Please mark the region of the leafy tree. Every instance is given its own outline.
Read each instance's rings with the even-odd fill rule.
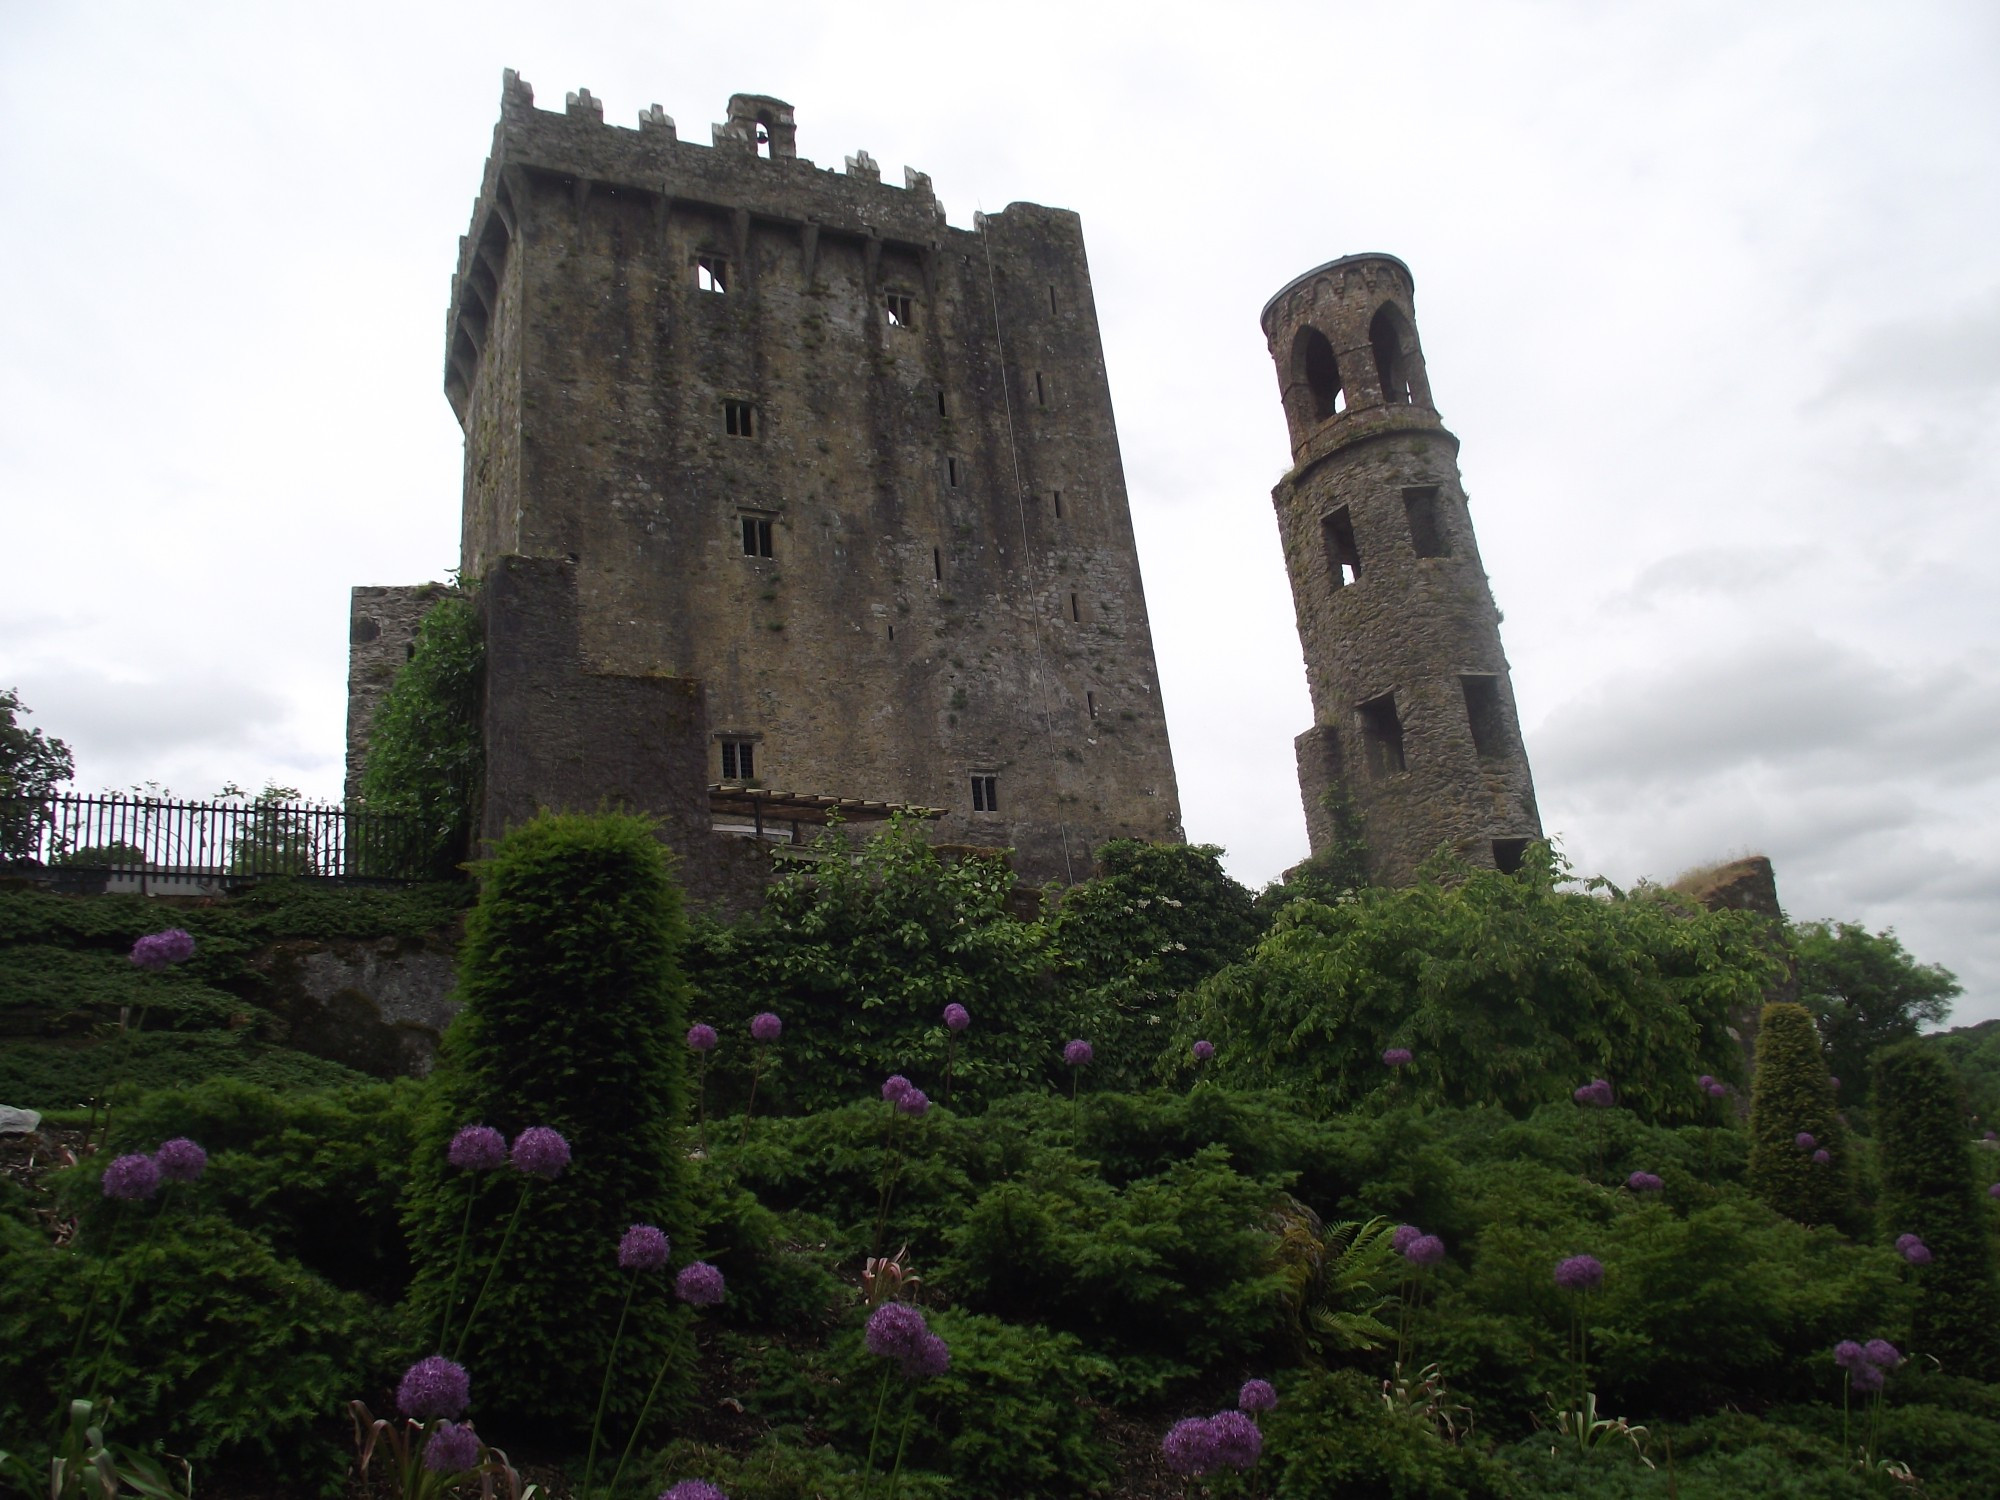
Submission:
[[[1749,1184],[1753,1193],[1776,1211],[1804,1225],[1839,1222],[1849,1211],[1847,1144],[1846,1130],[1839,1116],[1827,1064],[1810,1014],[1800,1005],[1778,1001],[1763,1007],[1756,1046],[1756,1062],[1750,1114]],[[1820,1162],[1815,1155],[1823,1149],[1830,1160]],[[1802,1134],[1812,1137],[1810,1145],[1801,1141]]]
[[[1933,1049],[1907,1042],[1883,1050],[1876,1058],[1876,1117],[1883,1178],[1883,1231],[1891,1235],[1916,1233],[1932,1256],[1930,1263],[1915,1268],[1916,1301],[1911,1337],[1917,1351],[1941,1359],[1949,1372],[1990,1380],[2000,1375],[2000,1289],[1996,1288],[1993,1245],[1977,1194],[1957,1081],[1948,1064]]]
[[[1077,1032],[1094,1040],[1093,1078],[1101,1085],[1128,1087],[1150,1079],[1162,1048],[1176,998],[1242,955],[1263,931],[1251,892],[1222,871],[1221,849],[1211,845],[1172,845],[1120,839],[1097,851],[1097,876],[1065,893],[1052,927],[1059,976],[1076,991]]]
[[[1301,899],[1282,908],[1271,931],[1243,961],[1217,974],[1181,1003],[1175,1028],[1177,1051],[1204,1037],[1217,1046],[1214,1074],[1221,1083],[1292,1088],[1324,1106],[1345,1106],[1394,1082],[1406,1098],[1458,1104],[1496,1102],[1522,1113],[1598,1075],[1612,1079],[1622,1102],[1658,1118],[1692,1118],[1701,1105],[1691,1080],[1701,1071],[1733,1076],[1741,1066],[1727,1030],[1731,1014],[1758,998],[1775,965],[1761,941],[1761,921],[1744,913],[1699,911],[1656,892],[1624,896],[1560,889],[1568,868],[1544,846],[1512,876],[1451,863],[1434,864],[1408,889],[1365,889],[1336,907]],[[1380,1057],[1390,1046],[1412,1049],[1412,1065],[1390,1074]]]
[[[1870,1083],[1869,1059],[1882,1047],[1918,1034],[1920,1027],[1944,1021],[1962,988],[1954,974],[1940,966],[1920,963],[1905,950],[1892,928],[1872,934],[1859,924],[1823,922],[1796,924],[1790,933],[1797,962],[1801,1002],[1812,1011],[1827,1047],[1830,1069],[1842,1080],[1844,1100],[1857,1104],[1866,1102]]]
[[[449,1295],[468,1194],[481,1191],[486,1176],[447,1167],[446,1148],[459,1127],[484,1122],[512,1138],[528,1126],[552,1126],[571,1145],[572,1163],[555,1181],[536,1185],[465,1348],[481,1425],[574,1435],[587,1430],[626,1283],[614,1273],[620,1234],[635,1221],[661,1226],[684,1251],[690,1226],[679,1132],[685,1113],[685,985],[678,962],[684,934],[680,895],[648,820],[609,814],[543,816],[509,834],[480,869],[483,885],[461,950],[458,994],[464,1006],[446,1035],[414,1153],[407,1221],[413,1266],[412,1334],[433,1345]],[[633,1367],[656,1368],[667,1353],[675,1318],[665,1282],[633,1303],[622,1346]],[[494,1262],[516,1186],[510,1179],[483,1200],[463,1285],[480,1286]],[[628,1423],[636,1418],[645,1383],[615,1383],[611,1414]]]
[[[419,626],[411,656],[385,694],[372,727],[361,789],[367,811],[409,817],[417,830],[412,856],[418,868],[445,879],[467,856],[483,782],[484,748],[482,725],[484,642],[480,617],[470,600],[450,594],[433,605]]]
[[[972,1026],[959,1040],[954,1066],[954,1104],[960,1106],[1024,1088],[1039,1089],[1058,1066],[1065,1019],[1047,975],[1047,928],[1009,912],[1015,877],[1002,861],[977,856],[941,858],[913,820],[895,819],[858,846],[837,826],[814,843],[819,859],[773,885],[762,913],[732,927],[697,923],[689,967],[696,991],[696,1018],[717,1026],[723,1037],[706,1078],[711,1113],[747,1093],[753,1057],[749,1019],[764,1010],[780,1014],[785,1032],[759,1082],[758,1107],[821,1109],[873,1094],[886,1075],[901,1074],[941,1099],[946,1033],[941,1014],[948,1003],[966,1005]]]
[[[30,713],[14,689],[0,690],[0,861],[33,858],[38,851],[40,829],[45,825],[47,814],[40,802],[74,774],[73,756],[65,742],[18,722]]]
[[[304,813],[298,805],[303,795],[299,788],[268,782],[254,797],[232,781],[217,793],[217,801],[237,801],[246,804],[244,815],[234,824],[228,858],[230,872],[266,875],[308,875],[337,873],[331,851],[322,840],[320,821]]]

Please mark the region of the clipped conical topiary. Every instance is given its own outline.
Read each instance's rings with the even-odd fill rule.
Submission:
[[[685,984],[678,960],[686,932],[679,892],[650,822],[630,815],[544,815],[508,835],[479,869],[483,887],[460,952],[458,994],[463,1007],[445,1037],[418,1141],[405,1217],[415,1270],[408,1331],[430,1353],[453,1300],[448,1349],[471,1373],[474,1415],[482,1435],[574,1439],[588,1431],[629,1278],[618,1271],[620,1237],[635,1223],[659,1226],[672,1238],[675,1263],[688,1257],[686,1166],[677,1138],[685,1110]],[[641,1287],[624,1328],[620,1359],[630,1370],[658,1368],[675,1337],[671,1274],[662,1271],[658,1288]],[[455,1133],[468,1126],[496,1127],[514,1146],[514,1166],[484,1171],[446,1157]],[[522,1132],[550,1128],[568,1142],[569,1162],[545,1180],[523,1176]],[[614,1430],[636,1418],[645,1382],[616,1381],[607,1418]],[[469,1193],[477,1193],[463,1274],[454,1266]],[[532,1187],[517,1227],[505,1234],[524,1185]],[[476,1318],[466,1321],[493,1271]]]
[[[1763,1007],[1757,1039],[1750,1115],[1751,1141],[1747,1181],[1753,1193],[1778,1212],[1802,1224],[1826,1224],[1845,1219],[1850,1208],[1846,1129],[1838,1117],[1831,1079],[1814,1019],[1803,1006],[1779,1001]]]
[[[1958,1080],[1946,1060],[1920,1042],[1904,1042],[1879,1051],[1874,1062],[1873,1102],[1883,1181],[1881,1231],[1886,1239],[1915,1234],[1930,1256],[1910,1269],[1917,1292],[1910,1334],[1915,1353],[1941,1360],[1947,1373],[1986,1380],[2000,1378],[2000,1287],[1996,1287],[1994,1252],[1980,1203]]]

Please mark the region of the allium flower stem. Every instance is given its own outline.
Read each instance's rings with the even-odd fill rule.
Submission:
[[[705,1101],[705,1080],[708,1057],[707,1051],[697,1053],[698,1061],[697,1084],[698,1145],[703,1155],[707,1155]]]
[[[600,1397],[593,1423],[593,1429],[587,1457],[581,1500],[590,1500],[595,1461],[610,1384],[623,1331],[641,1274],[635,1266],[631,1274],[626,1297],[623,1302],[600,1390]]]
[[[112,1274],[110,1256],[120,1218],[120,1208],[114,1200],[108,1210],[111,1216],[102,1252],[104,1259],[97,1275],[91,1279],[91,1289],[68,1357],[63,1368],[65,1387],[74,1377],[74,1371],[81,1353],[87,1331],[107,1281]],[[59,1398],[56,1421],[59,1432],[68,1412],[69,1396],[63,1393]]]
[[[739,1136],[739,1148],[747,1142],[748,1129],[755,1102],[758,1087],[768,1048],[760,1043],[753,1066],[752,1081]]]
[[[875,1410],[869,1451],[864,1472],[862,1496],[864,1500],[873,1488],[873,1480],[883,1412],[885,1407],[891,1367],[885,1364],[878,1388],[878,1398]]]
[[[160,1225],[165,1216],[165,1206],[172,1184],[162,1186],[146,1237],[141,1246],[134,1273],[127,1277],[111,1322],[100,1344],[98,1355],[85,1389],[85,1397],[95,1402],[97,1385],[105,1360],[121,1326],[134,1289],[143,1271],[143,1263],[157,1238]]]
[[[916,1393],[913,1386],[909,1396],[904,1417],[900,1428],[897,1449],[890,1476],[887,1500],[895,1500],[900,1488],[900,1471],[903,1460],[916,1402]]]
[[[956,1032],[947,1029],[947,1056],[944,1077],[944,1093],[943,1102],[946,1108],[950,1108],[955,1051]]]
[[[609,1493],[614,1495],[619,1492],[619,1484],[645,1426],[652,1406],[667,1373],[680,1359],[684,1342],[691,1342],[691,1324],[687,1316],[676,1319],[673,1339],[650,1387],[609,1486]]]
[[[455,1362],[459,1361],[470,1333],[506,1253],[534,1186],[534,1178],[524,1178],[520,1196],[504,1230],[501,1242],[482,1283],[480,1291],[461,1329],[451,1357]]]
[[[462,1221],[460,1238],[436,1347],[441,1350],[446,1347],[450,1318],[457,1305],[460,1279],[466,1256],[474,1206],[480,1184],[479,1177],[473,1176],[468,1184],[466,1205]]]

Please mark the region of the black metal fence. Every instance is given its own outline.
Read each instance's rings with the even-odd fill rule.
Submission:
[[[426,878],[424,843],[414,819],[347,809],[337,805],[259,801],[186,801],[125,796],[55,795],[0,798],[0,862],[148,877],[248,877],[301,876],[407,880]]]

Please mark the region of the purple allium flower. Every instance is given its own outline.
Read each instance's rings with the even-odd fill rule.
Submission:
[[[1270,1382],[1260,1379],[1251,1379],[1243,1384],[1239,1393],[1238,1406],[1240,1410],[1252,1413],[1266,1412],[1275,1408],[1278,1403],[1277,1393]]]
[[[445,1421],[430,1437],[424,1448],[423,1463],[425,1468],[434,1472],[459,1473],[472,1469],[478,1464],[481,1445],[480,1440],[470,1424],[460,1425]]]
[[[1197,1040],[1192,1046],[1192,1055],[1197,1063],[1205,1063],[1212,1059],[1215,1053],[1214,1045],[1208,1040]]]
[[[463,1366],[440,1355],[432,1355],[418,1361],[407,1370],[399,1384],[396,1398],[398,1407],[405,1415],[422,1420],[458,1417],[469,1405],[469,1375]]]
[[[948,1371],[950,1364],[949,1347],[941,1336],[927,1330],[901,1362],[904,1376],[914,1382],[926,1381],[943,1375]]]
[[[1412,1241],[1403,1252],[1405,1260],[1413,1266],[1424,1268],[1441,1263],[1445,1256],[1445,1247],[1440,1237],[1433,1234],[1425,1234]]]
[[[1833,1353],[1833,1360],[1838,1367],[1851,1372],[1866,1362],[1865,1350],[1859,1342],[1852,1340],[1842,1340],[1837,1344]]]
[[[130,1201],[142,1200],[152,1197],[159,1187],[161,1175],[159,1166],[151,1155],[129,1154],[116,1158],[105,1170],[102,1180],[102,1194],[108,1198]]]
[[[1075,1069],[1089,1065],[1093,1061],[1094,1049],[1088,1041],[1077,1039],[1071,1041],[1065,1046],[1063,1056],[1065,1065]]]
[[[676,1277],[676,1294],[683,1302],[696,1307],[717,1305],[724,1299],[725,1287],[723,1274],[714,1265],[704,1262],[694,1262],[683,1268]]]
[[[931,1102],[922,1090],[911,1087],[895,1101],[895,1109],[901,1114],[915,1118],[920,1118],[928,1111]]]
[[[690,1479],[676,1484],[659,1496],[657,1500],[729,1500],[728,1496],[719,1488],[705,1481]]]
[[[1392,1047],[1382,1052],[1381,1059],[1383,1065],[1390,1068],[1399,1068],[1410,1064],[1414,1057],[1410,1049],[1402,1047]]]
[[[1725,1098],[1729,1092],[1728,1086],[1718,1082],[1709,1085],[1707,1091],[1712,1098]]]
[[[1932,1254],[1919,1236],[1913,1233],[1908,1233],[1898,1236],[1895,1245],[1897,1250],[1908,1263],[1915,1265],[1929,1264],[1932,1260]]]
[[[1866,1362],[1852,1369],[1850,1376],[1852,1388],[1856,1391],[1865,1393],[1879,1391],[1883,1386],[1885,1378],[1884,1372],[1878,1367]]]
[[[1814,1163],[1821,1165],[1830,1165],[1832,1160],[1830,1151],[1825,1148],[1820,1148],[1813,1151],[1811,1159]]]
[[[718,1045],[719,1037],[714,1027],[704,1023],[698,1023],[690,1027],[686,1035],[686,1045],[693,1053],[704,1054],[710,1052]]]
[[[483,1125],[471,1125],[462,1128],[455,1134],[448,1148],[447,1156],[450,1166],[468,1170],[495,1170],[505,1165],[507,1160],[507,1145],[504,1137],[497,1129]]]
[[[1613,1088],[1607,1080],[1599,1078],[1586,1085],[1580,1087],[1573,1091],[1573,1097],[1577,1103],[1598,1108],[1610,1107],[1614,1102]]]
[[[1816,1148],[1818,1143],[1816,1138],[1811,1132],[1801,1131],[1795,1137],[1795,1144],[1801,1151],[1810,1151]]]
[[[1600,1286],[1604,1278],[1604,1268],[1599,1260],[1587,1253],[1567,1258],[1560,1263],[1554,1273],[1555,1281],[1560,1288],[1571,1291],[1588,1291]]]
[[[886,1079],[881,1087],[881,1098],[892,1105],[899,1101],[914,1087],[906,1076],[896,1074]]]
[[[618,1249],[618,1263],[622,1269],[651,1271],[659,1269],[666,1264],[670,1251],[670,1238],[656,1226],[640,1223],[631,1225],[621,1238]]]
[[[552,1181],[567,1167],[571,1158],[570,1147],[562,1135],[551,1127],[535,1126],[523,1130],[513,1144],[511,1157],[513,1166],[522,1173]]]
[[[888,1300],[875,1309],[867,1321],[864,1339],[869,1352],[880,1357],[907,1360],[915,1353],[922,1339],[930,1334],[922,1311],[907,1303]]]
[[[167,1182],[192,1183],[200,1178],[207,1164],[207,1152],[196,1143],[184,1136],[164,1141],[155,1153],[154,1160],[161,1178]]]
[[[1697,1079],[1698,1087],[1707,1092],[1717,1081],[1712,1075],[1704,1074]]]
[[[764,1012],[753,1018],[750,1029],[753,1039],[762,1043],[770,1043],[778,1040],[782,1030],[782,1021],[776,1013]]]
[[[1184,1419],[1174,1424],[1163,1439],[1161,1448],[1168,1466],[1174,1473],[1185,1476],[1206,1475],[1217,1463],[1216,1444],[1209,1419],[1195,1417]]]
[[[1225,1410],[1208,1419],[1210,1435],[1218,1463],[1245,1471],[1256,1463],[1261,1453],[1262,1441],[1261,1432],[1252,1418],[1240,1410]]]
[[[1984,1132],[1982,1139],[1989,1141],[2000,1141],[2000,1133],[1990,1129]]]
[[[1402,1224],[1393,1232],[1391,1242],[1393,1251],[1398,1254],[1404,1254],[1412,1243],[1422,1236],[1423,1232],[1419,1227],[1412,1224]]]
[[[1904,1358],[1893,1344],[1884,1339],[1876,1338],[1868,1341],[1863,1350],[1866,1360],[1871,1364],[1885,1370],[1892,1370],[1904,1363]]]
[[[158,972],[189,959],[195,950],[194,938],[182,929],[169,929],[161,932],[140,937],[134,944],[130,954],[130,961],[137,966]]]
[[[1987,1189],[1988,1196],[1996,1199],[2000,1199],[2000,1182],[1996,1182]]]
[[[972,1022],[968,1009],[961,1004],[954,1002],[944,1007],[943,1020],[948,1030],[955,1033],[964,1032]]]
[[[1657,1192],[1663,1189],[1663,1180],[1658,1175],[1643,1171],[1634,1171],[1627,1178],[1627,1187],[1634,1192]]]
[[[1841,1080],[1837,1077],[1829,1076],[1829,1083],[1831,1090],[1838,1091],[1841,1087]]]

